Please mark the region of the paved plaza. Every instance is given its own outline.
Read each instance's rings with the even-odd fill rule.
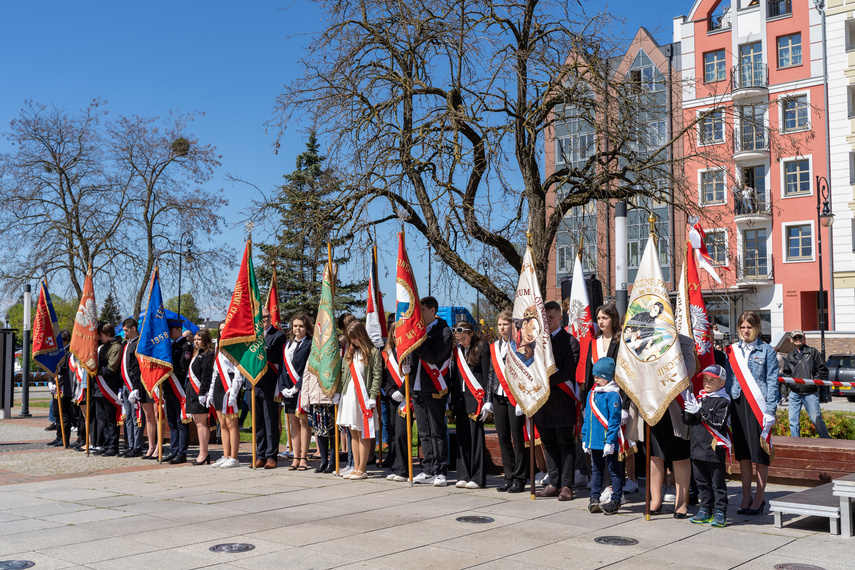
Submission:
[[[474,568],[744,568],[771,569],[780,564],[810,564],[828,569],[852,568],[855,538],[830,536],[826,519],[788,517],[784,529],[774,529],[771,515],[750,518],[735,516],[738,486],[731,481],[730,525],[724,530],[673,519],[668,505],[650,522],[644,521],[642,491],[629,496],[630,502],[615,516],[587,513],[587,493],[579,488],[576,500],[562,504],[553,499],[531,500],[528,493],[513,495],[495,492],[497,477],[483,490],[426,487],[387,482],[379,469],[366,481],[351,481],[307,471],[233,469],[220,470],[205,466],[161,466],[137,459],[103,458],[42,446],[54,434],[45,432],[46,418],[0,420],[0,561],[30,560],[39,568],[201,568],[206,567],[271,568]],[[245,553],[215,553],[209,548],[222,543],[251,543],[255,548]],[[604,535],[637,539],[637,545],[599,545],[595,539]],[[480,525],[457,521],[464,516],[485,516],[494,520]],[[767,494],[774,498],[794,489],[770,484]]]

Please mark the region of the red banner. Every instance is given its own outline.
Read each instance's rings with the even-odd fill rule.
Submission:
[[[90,375],[96,375],[98,364],[98,323],[94,290],[91,272],[87,272],[83,290],[76,315],[73,329],[71,334],[70,349],[77,359],[80,366],[84,368]]]

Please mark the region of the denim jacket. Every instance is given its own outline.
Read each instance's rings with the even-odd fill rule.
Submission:
[[[760,340],[755,346],[751,346],[746,359],[748,367],[765,398],[766,404],[765,413],[769,415],[775,414],[779,397],[779,389],[778,384],[779,368],[776,354],[774,348]],[[741,395],[742,389],[734,374],[728,358],[725,366],[727,374],[726,385],[726,390],[733,400]],[[734,351],[741,351],[738,341],[731,346]]]

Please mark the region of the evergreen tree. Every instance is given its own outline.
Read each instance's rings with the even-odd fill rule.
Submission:
[[[120,324],[122,317],[122,312],[117,300],[111,291],[105,299],[99,315],[99,320],[101,321],[108,322],[114,325]]]
[[[326,157],[320,155],[320,147],[314,130],[309,133],[305,151],[296,157],[296,171],[284,176],[286,183],[279,188],[276,209],[280,216],[280,231],[272,244],[259,244],[262,262],[255,266],[259,283],[264,289],[269,286],[273,267],[277,269],[280,309],[284,320],[299,312],[305,312],[314,318],[317,314],[323,271],[328,258],[327,243],[331,241],[334,253],[337,246],[347,240],[347,236],[336,237],[340,228],[338,217],[330,204],[330,196],[339,190],[340,182],[330,171],[322,168]],[[346,284],[336,283],[336,311],[352,310],[366,304],[361,294],[367,286],[367,282]],[[333,261],[340,265],[348,259],[334,257]]]
[[[196,323],[200,322],[200,312],[194,297],[192,293],[183,293],[181,296],[180,313],[191,322]],[[178,295],[167,300],[165,304],[166,309],[174,312],[178,312]]]

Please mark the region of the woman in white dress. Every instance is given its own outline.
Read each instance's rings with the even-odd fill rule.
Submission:
[[[354,470],[343,478],[354,480],[366,479],[367,462],[371,451],[371,439],[378,427],[379,410],[375,410],[377,397],[380,391],[383,361],[379,351],[372,342],[363,323],[359,321],[354,321],[347,325],[345,333],[348,344],[343,363],[341,380],[333,403],[340,402],[337,420],[338,425],[349,429],[352,435],[352,450],[354,458]]]

